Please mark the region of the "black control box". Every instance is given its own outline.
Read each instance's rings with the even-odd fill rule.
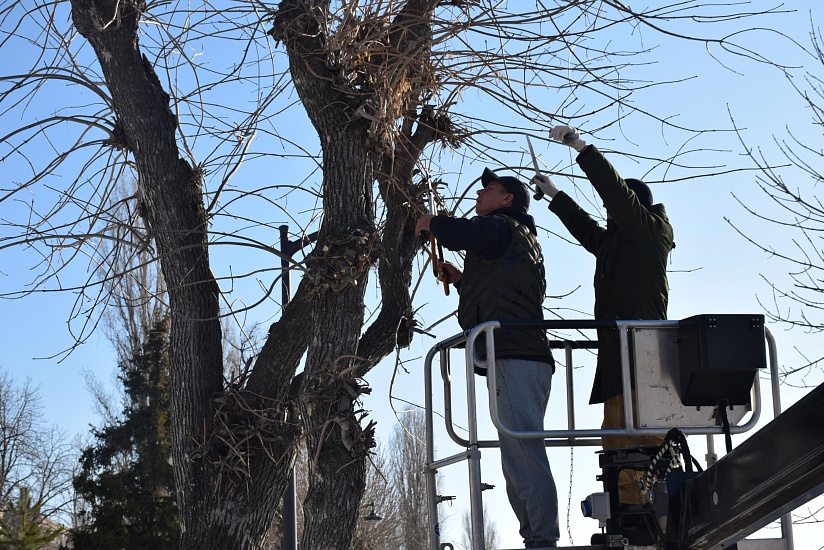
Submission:
[[[766,367],[766,347],[763,315],[749,314],[702,314],[680,320],[678,325],[679,375],[680,382],[679,393],[682,403],[688,406],[715,406],[723,399],[730,405],[744,405],[749,403],[750,393],[757,371]]]

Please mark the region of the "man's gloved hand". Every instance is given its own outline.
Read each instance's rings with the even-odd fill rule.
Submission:
[[[537,174],[530,181],[530,183],[551,199],[560,191],[558,189],[550,177],[543,174]]]
[[[587,145],[585,141],[581,139],[580,135],[576,129],[567,125],[559,125],[554,127],[550,131],[550,137],[553,139],[571,147],[580,153]]]

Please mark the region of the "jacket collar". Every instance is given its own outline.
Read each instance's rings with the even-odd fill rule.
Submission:
[[[532,234],[537,235],[537,231],[534,219],[532,216],[518,209],[509,207],[505,208],[501,208],[491,212],[486,216],[499,215],[504,215],[513,218],[528,228]]]

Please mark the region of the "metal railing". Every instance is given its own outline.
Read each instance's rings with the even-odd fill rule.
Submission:
[[[499,447],[499,440],[480,440],[478,434],[477,397],[473,381],[475,365],[487,369],[487,390],[491,420],[499,432],[518,438],[544,438],[546,446],[597,446],[603,436],[665,435],[671,427],[638,427],[636,423],[631,386],[631,362],[630,329],[674,329],[679,327],[677,320],[653,321],[619,321],[563,320],[559,321],[489,321],[442,341],[431,348],[425,360],[426,475],[430,524],[429,542],[432,550],[440,550],[437,506],[442,498],[437,493],[436,475],[439,469],[464,461],[468,462],[471,538],[472,550],[484,550],[482,488],[480,473],[481,449]],[[626,425],[619,429],[576,429],[572,350],[577,349],[594,349],[598,341],[550,340],[550,347],[564,350],[567,412],[567,429],[519,432],[506,427],[499,418],[495,396],[497,392],[495,371],[493,331],[503,327],[530,330],[572,330],[617,329],[619,334],[623,388],[623,397]],[[449,351],[462,345],[465,349],[467,424],[467,438],[456,434],[452,411],[453,393]],[[433,360],[437,354],[439,358],[441,379],[443,383],[444,426],[452,441],[464,448],[461,452],[436,459],[434,449]],[[751,394],[752,413],[746,423],[729,427],[729,434],[740,434],[752,429],[761,417],[760,379],[756,375]],[[774,338],[765,326],[765,335],[768,346],[774,413],[779,414],[777,355]],[[725,433],[723,425],[713,426],[678,426],[687,435],[706,435],[711,445],[711,436]],[[475,353],[475,342],[484,334],[485,359]],[[789,530],[789,523],[782,521],[782,530]]]

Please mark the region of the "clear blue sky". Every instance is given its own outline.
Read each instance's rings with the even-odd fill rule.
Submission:
[[[754,219],[733,200],[733,192],[755,206],[766,206],[755,184],[755,174],[742,172],[702,179],[674,181],[676,173],[614,154],[609,158],[624,176],[673,182],[653,186],[656,200],[665,203],[676,233],[677,247],[671,257],[669,318],[676,319],[699,313],[760,313],[756,297],[769,298],[769,290],[761,274],[786,282],[787,265],[765,255],[739,237],[723,219],[728,217],[753,235],[783,247],[793,235]],[[787,124],[820,149],[821,131],[810,126],[809,115],[778,69],[716,52],[738,72],[729,70],[712,61],[699,43],[689,47],[665,44],[647,56],[654,63],[650,78],[661,79],[700,75],[694,80],[643,95],[647,110],[674,116],[678,122],[692,127],[729,128],[732,113],[751,147],[771,148],[772,135],[784,136]],[[5,352],[0,364],[18,379],[27,377],[39,386],[47,417],[70,434],[86,434],[89,425],[97,422],[82,373],[87,369],[105,382],[111,382],[115,368],[113,350],[99,332],[61,363],[47,358],[72,344],[66,322],[74,295],[54,293],[2,301],[3,318],[0,345]],[[549,294],[566,294],[580,285],[580,289],[562,300],[548,301],[549,308],[565,308],[565,317],[586,317],[592,310],[591,279],[594,262],[585,252],[545,232],[540,236],[547,262]],[[653,157],[671,153],[678,140],[659,126],[633,119],[622,127],[623,135],[616,130],[584,137],[602,149],[615,149],[641,156]],[[578,503],[588,494],[599,490],[592,451],[580,448],[574,453],[571,509],[574,542],[582,545],[596,529],[595,521],[580,518]],[[505,547],[518,547],[517,526],[505,500],[497,459],[493,453],[484,465],[484,479],[499,488],[486,497]],[[703,135],[692,146],[718,150],[722,153],[703,152],[689,158],[697,164],[746,166],[738,139],[728,132]],[[390,357],[369,378],[375,392],[365,402],[379,420],[379,436],[388,437],[395,421],[388,403],[393,364]],[[820,337],[774,325],[781,363],[789,367],[803,361],[795,348],[815,356],[821,348]],[[797,12],[769,20],[805,46],[809,46],[809,9],[822,21],[824,13],[814,0],[803,0],[792,3]],[[823,73],[820,63],[794,49],[778,36],[763,32],[757,44],[780,61]],[[427,304],[420,314],[427,324],[449,313],[456,304],[456,295],[445,300],[433,281],[424,281],[417,305]],[[408,373],[398,372],[392,396],[415,403],[423,403],[421,361],[410,361]],[[12,255],[4,253],[0,274],[0,288],[6,290],[27,284],[32,274]],[[552,451],[551,459],[559,489],[562,515],[566,506],[571,464],[569,450]],[[549,166],[572,164],[573,158],[565,147],[536,142],[536,152]],[[824,526],[813,526],[797,531],[796,548],[820,548]],[[533,206],[532,213],[541,227],[563,235],[566,231],[543,204]],[[464,172],[460,181],[449,181],[456,188],[479,176],[483,164],[466,165],[456,161],[451,173]],[[420,335],[404,358],[422,357],[435,340]],[[450,510],[453,516],[448,531],[459,542],[462,504],[459,500]],[[455,495],[465,477],[465,469],[459,466],[442,492]],[[456,321],[450,319],[433,330],[439,340],[459,331]],[[264,306],[249,321],[270,322],[277,312]],[[784,395],[785,407],[805,392],[787,389]],[[499,158],[500,165],[522,165],[519,157]],[[555,182],[564,190],[573,191],[570,180],[559,176]],[[591,410],[584,416],[596,424],[599,420],[599,410]],[[786,172],[799,186],[808,184],[795,173]],[[818,370],[809,383],[821,383],[824,378]],[[591,371],[578,382],[585,387],[590,383]],[[554,396],[564,392],[557,379]],[[480,100],[477,109],[494,108]],[[562,533],[566,533],[566,518],[562,516]],[[15,205],[3,202],[1,212]],[[6,181],[16,179],[4,170]],[[584,194],[587,185],[578,183]]]

